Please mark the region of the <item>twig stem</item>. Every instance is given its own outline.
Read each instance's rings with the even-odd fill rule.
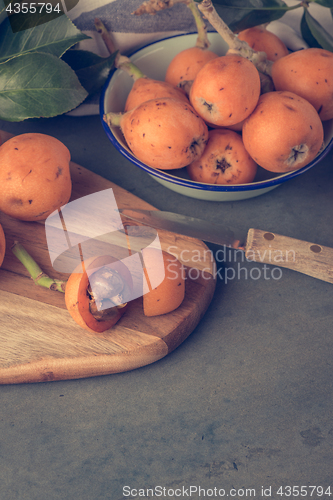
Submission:
[[[228,54],[234,53],[248,59],[255,64],[258,70],[265,74],[270,76],[271,70],[272,62],[267,60],[267,56],[265,52],[259,52],[255,51],[245,42],[239,39],[230,29],[218,14],[211,0],[202,0],[202,2],[198,4],[198,8],[202,14],[210,23],[229,46]]]
[[[94,21],[95,27],[97,31],[101,36],[110,55],[112,55],[117,49],[114,42],[113,38],[103,23],[99,18],[95,18]]]
[[[64,293],[65,291],[66,282],[64,281],[50,278],[47,274],[45,274],[39,266],[27,251],[22,244],[16,241],[15,240],[12,250],[13,253],[24,266],[29,273],[31,277],[37,285],[53,290],[58,291]]]

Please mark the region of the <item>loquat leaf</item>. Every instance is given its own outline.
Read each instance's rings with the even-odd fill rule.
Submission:
[[[14,57],[0,64],[0,119],[15,122],[30,118],[51,117],[65,113],[77,107],[87,96],[87,92],[80,83],[74,71],[63,61],[57,57],[50,54],[33,52]]]
[[[105,83],[110,71],[113,67],[115,58],[117,53],[116,52],[108,57],[101,57],[91,52],[82,50],[70,49],[61,57],[75,72],[78,77],[81,84],[91,95],[100,91]]]
[[[43,24],[37,24],[48,14],[34,15],[23,15],[25,14],[12,15],[5,19],[0,26],[0,63],[15,56],[35,51],[48,53],[59,57],[69,48],[81,40],[89,38],[75,27],[67,16],[62,13],[50,21]]]
[[[303,37],[310,47],[321,47],[329,51],[333,52],[333,38],[314,17],[310,14],[308,9],[304,7],[304,13],[302,17],[301,26],[302,37]]]
[[[283,0],[214,0],[213,3],[216,10],[232,31],[237,32],[250,27],[271,22],[280,18],[290,9]]]

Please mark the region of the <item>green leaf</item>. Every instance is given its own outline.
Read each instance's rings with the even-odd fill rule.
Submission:
[[[310,47],[321,47],[329,51],[333,52],[333,38],[321,25],[309,12],[307,8],[305,8],[301,24],[302,35],[303,37]]]
[[[48,53],[59,57],[69,48],[81,40],[89,38],[76,28],[69,18],[63,14],[49,22],[31,27],[28,29],[23,29],[26,22],[31,25],[31,21],[24,21],[30,16],[24,15],[12,15],[11,18],[15,18],[10,21],[7,17],[0,26],[0,63],[17,55],[21,55],[35,51]],[[12,28],[14,22],[17,24],[18,31],[14,32]],[[35,19],[36,23],[42,15],[38,15]]]
[[[250,27],[271,22],[281,18],[290,8],[281,0],[214,0],[213,3],[216,10],[232,31],[238,32]]]
[[[91,94],[99,92],[105,83],[110,71],[114,66],[114,62],[117,52],[106,58],[105,57],[101,57],[91,52],[82,50],[71,49],[64,54],[62,58],[75,72],[84,88]]]
[[[304,12],[302,16],[300,25],[301,33],[302,37],[309,47],[321,48],[321,46],[312,34],[308,24],[306,20],[306,10],[308,10],[304,8]]]
[[[75,73],[63,60],[49,54],[35,52],[18,56],[0,64],[0,119],[16,122],[29,118],[50,117],[60,115],[77,107],[87,96],[87,92],[81,85]]]

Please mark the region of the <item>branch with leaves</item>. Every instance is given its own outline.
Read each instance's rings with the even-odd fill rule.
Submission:
[[[51,117],[63,114],[70,111],[78,106],[90,95],[100,91],[105,82],[110,70],[114,65],[115,53],[105,58],[88,51],[72,49],[75,44],[89,37],[76,28],[69,18],[64,14],[50,16],[46,13],[13,14],[5,17],[0,26],[0,119],[7,121],[17,122],[30,118]]]
[[[4,7],[1,13],[3,19],[0,25],[0,120],[17,122],[30,118],[59,116],[74,109],[84,102],[88,96],[99,93],[115,63],[119,54],[111,46],[105,32],[99,32],[110,53],[109,57],[101,57],[91,52],[74,48],[77,43],[88,38],[84,33],[79,30],[63,12],[50,14],[14,13],[7,17]],[[294,9],[303,9],[300,25],[301,34],[310,47],[320,47],[333,52],[333,38],[310,13],[311,3],[327,9],[329,16],[333,11],[333,0],[304,0],[289,8],[283,0],[146,0],[134,14],[139,15],[147,14],[158,15],[159,10],[171,8],[176,4],[183,3],[192,10],[194,16],[201,10],[205,17],[227,42],[234,45],[234,50],[247,51],[248,47],[238,45],[235,33],[252,26],[266,24],[279,19],[287,12]],[[269,74],[269,67],[261,53],[250,56],[256,58],[260,70]],[[198,29],[198,44],[205,44],[205,33],[206,27],[203,23]]]
[[[328,10],[327,15],[333,17],[333,0],[304,0],[290,7],[282,0],[215,0],[207,2],[204,0],[193,0],[201,11],[205,10],[208,15],[206,19],[211,23],[209,9],[215,10],[218,15],[234,34],[251,27],[261,25],[266,25],[281,18],[286,13],[293,10],[303,10],[300,23],[300,31],[303,38],[310,47],[320,47],[333,52],[333,38],[315,18],[311,15],[310,10],[311,3]],[[154,14],[180,3],[189,4],[189,0],[146,0],[133,14],[137,15],[148,14]],[[212,5],[208,10],[203,6],[208,3]]]

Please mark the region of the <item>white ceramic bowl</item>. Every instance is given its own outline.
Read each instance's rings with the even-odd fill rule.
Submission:
[[[134,156],[129,149],[119,128],[114,126],[110,128],[103,120],[103,115],[108,112],[119,112],[123,111],[127,96],[133,84],[133,79],[121,70],[113,70],[110,75],[101,95],[100,106],[100,114],[105,132],[116,149],[134,164],[145,171],[157,181],[171,190],[189,197],[212,201],[235,201],[255,197],[270,191],[288,180],[299,176],[321,161],[333,146],[333,119],[324,123],[325,135],[325,142],[323,151],[308,165],[298,170],[281,175],[271,173],[259,167],[257,175],[254,182],[248,184],[228,185],[220,185],[200,183],[190,180],[187,174],[186,168],[175,170],[158,170],[143,163]],[[167,67],[175,55],[182,50],[194,46],[197,37],[195,33],[170,37],[150,44],[132,54],[130,58],[148,77],[160,80],[164,80]],[[208,34],[211,44],[210,49],[220,55],[224,55],[228,47],[218,34],[214,32]]]

